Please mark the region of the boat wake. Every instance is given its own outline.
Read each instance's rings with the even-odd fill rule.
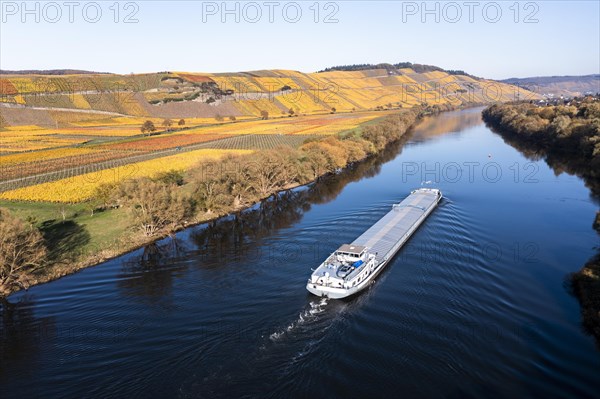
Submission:
[[[299,313],[298,318],[284,328],[269,335],[269,338],[272,342],[276,342],[282,339],[286,335],[291,333],[299,327],[311,322],[317,321],[319,315],[325,311],[325,308],[328,303],[328,298],[323,297],[318,301],[310,301],[307,307],[303,311]]]

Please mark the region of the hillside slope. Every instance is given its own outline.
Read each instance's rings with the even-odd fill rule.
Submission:
[[[178,72],[131,75],[98,74],[70,75],[0,75],[0,123],[4,126],[36,125],[41,126],[67,126],[71,123],[97,119],[99,114],[165,118],[204,118],[222,116],[259,117],[266,112],[271,116],[294,114],[313,114],[385,109],[412,106],[420,104],[456,106],[467,103],[486,103],[536,97],[536,95],[508,84],[440,71],[418,73],[409,68],[397,69],[377,69],[357,71],[334,71],[318,73],[304,73],[286,70],[272,70],[232,73],[207,74]]]

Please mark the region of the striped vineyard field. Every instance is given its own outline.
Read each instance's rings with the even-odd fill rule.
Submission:
[[[81,167],[92,164],[98,164],[123,158],[129,157],[133,154],[128,151],[99,151],[85,154],[68,156],[51,159],[43,159],[43,158],[28,162],[10,164],[2,163],[2,158],[0,158],[0,182],[23,178],[31,176],[42,175],[47,173],[71,169]]]
[[[184,147],[195,144],[217,140],[229,136],[216,134],[206,134],[202,135],[192,134],[175,134],[171,135],[167,135],[151,138],[144,138],[136,140],[106,144],[100,147],[112,150],[143,151],[153,151],[180,147]]]
[[[83,163],[78,165],[64,164],[60,170],[44,170],[40,167],[34,168],[35,174],[24,172],[26,176],[9,177],[2,177],[0,181],[0,192],[66,179],[85,174],[118,167],[195,150],[204,149],[237,150],[262,150],[285,146],[296,148],[300,146],[308,139],[317,139],[323,137],[318,135],[293,135],[254,134],[250,135],[235,136],[183,147],[154,151],[107,160],[92,162],[82,161],[89,156],[94,158],[94,154],[76,156]],[[4,172],[8,173],[11,166],[1,166],[0,171],[5,176]],[[57,160],[59,166],[62,159]],[[12,173],[17,173],[12,169]]]
[[[203,148],[224,149],[239,149],[262,150],[271,149],[283,146],[298,148],[308,139],[314,140],[322,138],[326,136],[310,134],[303,135],[299,134],[291,135],[263,134],[253,134],[249,135],[236,136],[207,143]]]

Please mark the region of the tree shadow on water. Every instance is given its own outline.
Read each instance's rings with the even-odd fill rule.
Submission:
[[[48,261],[53,262],[61,260],[75,260],[83,247],[89,243],[91,238],[89,233],[85,227],[72,220],[60,221],[50,220],[45,222],[41,225],[40,230],[45,240],[48,250]]]
[[[0,298],[0,386],[11,381],[11,376],[22,374],[27,374],[31,372],[31,364],[36,361],[44,345],[49,343],[57,335],[54,317],[39,317],[34,314],[35,305],[29,296],[24,296],[16,302],[12,302],[5,298]]]
[[[178,261],[185,258],[187,253],[184,245],[174,235],[160,244],[156,242],[146,245],[138,255],[132,257],[123,263],[117,284],[124,296],[138,299],[147,304],[158,305],[163,308],[169,308],[173,306],[169,298],[172,296],[173,283],[176,278],[182,276],[187,268],[186,264]]]

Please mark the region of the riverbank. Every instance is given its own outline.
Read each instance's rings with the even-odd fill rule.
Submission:
[[[600,347],[600,252],[585,264],[581,270],[571,276],[571,280],[573,291],[580,303],[584,327],[588,332],[596,337]],[[597,212],[593,227],[600,236],[600,212]]]
[[[485,109],[482,114],[484,121],[503,137],[506,143],[516,148],[528,156],[543,156],[547,164],[558,172],[566,171],[571,174],[581,177],[594,196],[600,198],[600,127],[597,122],[600,115],[600,99],[595,98],[574,101],[575,105],[547,106],[539,107],[529,103],[495,105]],[[600,347],[600,252],[584,265],[582,269],[569,277],[573,293],[580,303],[583,325],[586,331],[593,335]],[[600,235],[600,210],[596,215],[592,226]]]
[[[547,163],[556,170],[565,170],[582,178],[595,196],[600,197],[600,126],[597,122],[600,118],[600,98],[590,97],[579,101],[573,100],[573,104],[569,105],[549,106],[539,106],[527,103],[509,104],[497,104],[487,108],[482,113],[483,120],[505,139],[511,146],[518,146],[518,150],[544,156]]]
[[[265,199],[286,191],[311,183],[322,177],[378,154],[391,143],[397,141],[417,123],[427,111],[421,109],[405,110],[399,114],[408,122],[388,122],[385,129],[379,129],[384,122],[363,128],[366,132],[352,132],[353,137],[369,136],[370,142],[375,143],[376,152],[360,152],[331,168],[316,169],[310,179],[290,182],[283,187],[278,187],[262,192],[262,195],[247,202],[234,201],[230,205],[206,209],[184,220],[154,234],[148,235],[140,234],[129,218],[129,212],[123,207],[107,207],[98,212],[90,212],[89,205],[85,203],[58,206],[54,204],[14,202],[1,201],[0,206],[6,208],[18,217],[38,226],[48,246],[48,261],[46,265],[33,271],[27,280],[27,285],[11,285],[0,290],[2,294],[8,295],[21,289],[55,280],[61,277],[104,262],[153,243],[188,227],[210,222],[226,215],[242,211]],[[175,188],[179,193],[190,193],[198,188],[189,183]],[[322,151],[317,142],[310,143],[315,151]]]

